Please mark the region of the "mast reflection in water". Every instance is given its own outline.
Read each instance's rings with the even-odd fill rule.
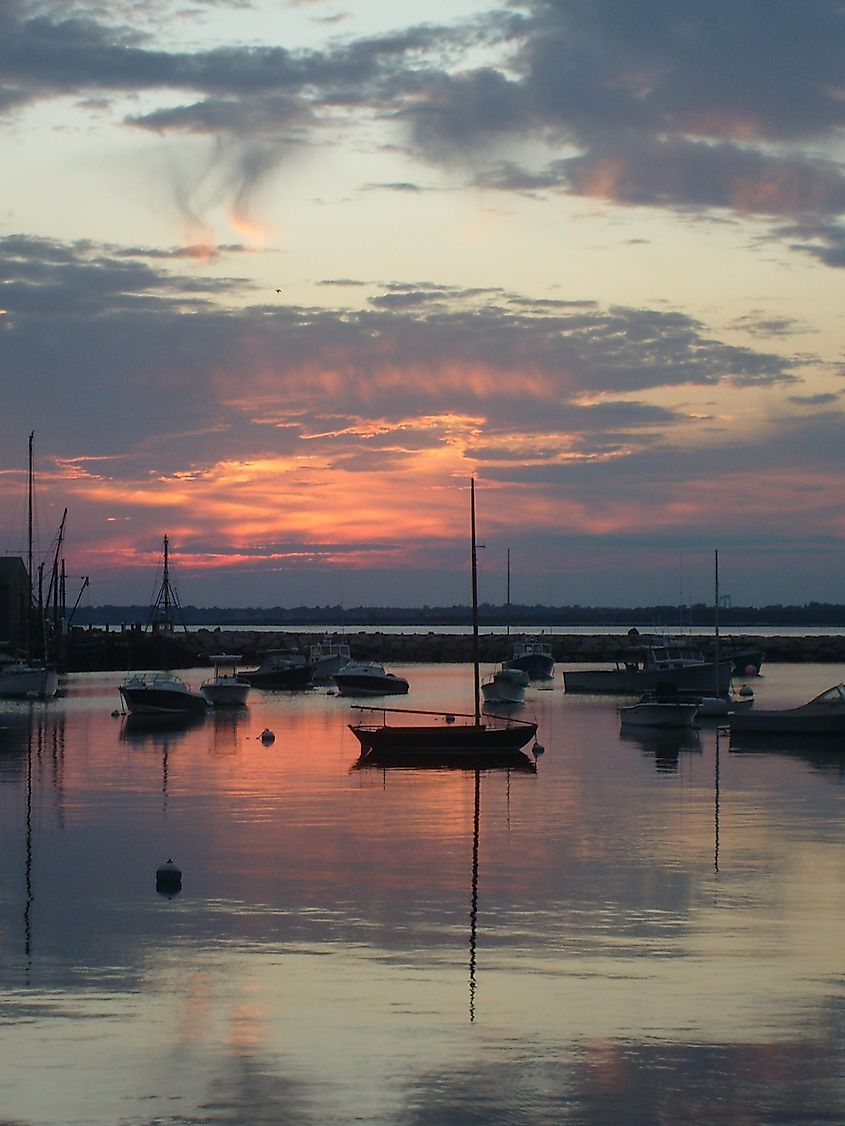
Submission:
[[[485,770],[361,764],[348,702],[321,689],[281,695],[255,690],[242,714],[203,716],[187,727],[143,727],[112,715],[120,675],[88,674],[69,678],[62,696],[49,702],[0,706],[0,1080],[4,1120],[51,1126],[163,1121],[292,1122],[500,1122],[840,1121],[845,1098],[845,1044],[841,1035],[841,950],[845,944],[845,749],[811,743],[734,747],[712,726],[675,741],[622,738],[615,701],[528,689],[524,713],[543,730],[544,757]],[[782,707],[812,697],[814,687],[845,679],[845,668],[772,665],[754,691],[760,706]],[[470,667],[425,665],[408,669],[415,708],[458,711],[473,689]],[[181,893],[168,898],[155,891],[155,872],[167,857],[185,874]],[[208,671],[185,673],[194,689]]]

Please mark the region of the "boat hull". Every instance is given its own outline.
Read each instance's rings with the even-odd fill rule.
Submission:
[[[507,667],[525,672],[532,680],[553,679],[554,675],[554,658],[546,654],[536,653],[531,653],[516,657],[507,662]]]
[[[616,694],[632,695],[669,688],[679,691],[689,691],[712,694],[716,680],[716,668],[711,662],[698,665],[687,665],[665,669],[620,668],[614,669],[564,670],[563,676],[565,692],[572,693]],[[719,682],[726,685],[730,680],[731,662],[720,665]]]
[[[635,704],[620,709],[620,718],[623,725],[667,729],[680,729],[694,727],[699,709],[696,704],[648,702]]]
[[[753,711],[746,714],[736,714],[729,717],[730,735],[806,735],[845,736],[845,716],[814,715],[790,716],[783,711],[778,712]]]
[[[248,683],[227,682],[212,682],[201,686],[201,693],[209,705],[216,708],[227,707],[242,707],[246,705],[250,687]]]
[[[120,686],[119,692],[127,710],[132,714],[143,715],[171,714],[194,715],[204,713],[208,706],[205,698],[199,694],[163,688]]]
[[[26,665],[11,665],[0,671],[0,698],[15,699],[48,699],[55,696],[58,688],[58,675],[53,669],[33,667]]]
[[[299,666],[295,665],[287,668],[278,668],[266,671],[258,670],[240,672],[240,677],[253,687],[261,689],[280,690],[294,690],[307,688],[311,684],[312,675],[310,667],[305,665]]]
[[[521,751],[536,735],[537,727],[536,723],[519,723],[497,727],[484,724],[446,724],[440,725],[401,725],[349,724],[350,729],[358,740],[364,753],[404,753],[410,755],[476,755],[481,759],[486,755]]]
[[[369,697],[407,694],[409,690],[409,682],[403,678],[387,675],[382,677],[352,674],[344,675],[342,672],[334,675],[333,679],[339,693],[344,696]]]

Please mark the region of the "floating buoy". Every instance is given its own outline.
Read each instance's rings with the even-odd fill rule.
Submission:
[[[168,859],[165,863],[161,864],[156,871],[156,890],[164,894],[170,895],[178,893],[181,889],[182,872],[172,859]]]
[[[114,717],[118,717],[122,714],[121,713],[119,709],[116,709],[111,712],[111,716]]]
[[[275,734],[269,729],[265,727],[260,736],[260,740],[266,745],[272,744],[275,740]]]
[[[545,749],[544,746],[536,742],[533,746],[532,751],[535,757],[536,757],[545,753]]]
[[[754,696],[753,689],[749,686],[744,684],[740,690],[739,695],[745,697]]]
[[[757,667],[751,664],[749,664],[745,669],[745,676],[752,677],[757,675],[758,671]]]
[[[452,714],[445,714],[445,721],[448,725],[455,722],[455,716]]]

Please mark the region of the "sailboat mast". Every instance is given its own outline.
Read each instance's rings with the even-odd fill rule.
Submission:
[[[508,637],[510,632],[511,602],[511,588],[510,547],[507,550],[507,573],[506,596],[507,600],[506,623],[506,630]]]
[[[721,694],[720,673],[720,646],[719,623],[719,557],[718,548],[714,552],[715,559],[714,602],[714,626],[715,630],[714,649],[714,653],[716,676],[716,692],[717,696]]]
[[[163,581],[162,585],[164,618],[165,626],[168,627],[171,621],[170,606],[169,560],[169,546],[167,534],[163,540]]]
[[[474,666],[474,704],[475,724],[480,725],[480,676],[479,653],[478,617],[477,571],[476,523],[475,504],[475,480],[471,477],[471,563],[472,597],[473,660]]]
[[[32,659],[32,619],[33,597],[33,450],[34,430],[29,434],[28,447],[28,540],[27,559],[28,593],[25,626],[25,635],[27,655],[30,660]]]

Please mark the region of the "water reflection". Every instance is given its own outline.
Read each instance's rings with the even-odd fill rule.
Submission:
[[[653,759],[657,770],[664,773],[677,771],[681,752],[702,752],[701,732],[696,729],[670,729],[621,727],[618,739],[623,743],[638,747],[643,754]]]
[[[4,1119],[48,1126],[162,1121],[301,1122],[676,1122],[763,1120],[839,1121],[845,1097],[841,951],[845,938],[845,793],[836,752],[738,753],[717,727],[680,738],[641,732],[621,739],[615,703],[540,693],[525,708],[539,723],[547,754],[524,769],[423,769],[408,764],[359,766],[346,703],[324,693],[280,698],[256,692],[246,713],[163,729],[112,718],[115,678],[72,678],[65,697],[46,707],[0,710],[0,1039]],[[467,693],[460,669],[414,669],[414,693],[438,703]],[[757,693],[812,695],[809,670],[771,671]],[[170,856],[185,873],[183,891],[169,899],[155,891],[156,866]],[[277,733],[272,747],[259,741],[265,726]]]

